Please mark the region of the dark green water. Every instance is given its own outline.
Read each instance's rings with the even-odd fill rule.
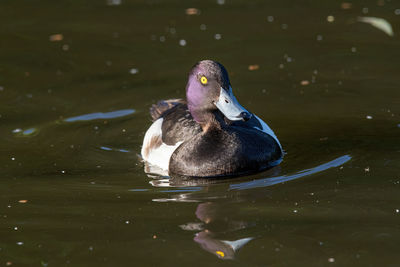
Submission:
[[[400,19],[400,1],[352,1],[348,9],[342,9],[340,1],[157,1],[123,1],[118,5],[110,5],[111,1],[20,1],[2,0],[0,6],[0,266],[209,266],[226,265],[251,266],[398,266],[400,237]],[[279,169],[253,176],[227,180],[211,185],[179,184],[148,177],[138,156],[145,131],[151,123],[148,108],[159,99],[183,97],[188,70],[196,61],[208,58],[224,63],[230,73],[233,89],[241,104],[265,120],[277,134],[287,154]],[[384,18],[393,25],[394,37],[367,23],[356,22],[359,16]],[[200,15],[186,15],[186,8],[198,8]],[[49,41],[53,34],[62,34],[61,41]],[[249,65],[259,65],[258,69],[250,71]]]

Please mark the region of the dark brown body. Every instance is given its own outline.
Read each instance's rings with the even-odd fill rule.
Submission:
[[[262,128],[254,117],[253,121],[233,123],[225,119],[218,110],[212,114],[213,118],[208,121],[212,122],[208,126],[200,125],[193,119],[184,102],[177,102],[173,105],[159,104],[167,101],[163,101],[153,107],[151,112],[154,119],[157,119],[159,113],[163,119],[162,132],[162,142],[169,145],[173,145],[179,142],[183,142],[174,152],[170,158],[169,167],[169,174],[192,177],[204,177],[235,176],[262,171],[277,165],[282,160],[282,152],[280,147],[273,137],[261,131],[254,128],[255,127]]]

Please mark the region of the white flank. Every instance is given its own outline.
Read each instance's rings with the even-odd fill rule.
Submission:
[[[163,143],[158,147],[154,148],[155,149],[150,148],[149,152],[145,156],[145,151],[150,144],[153,137],[162,137],[162,128],[163,118],[159,118],[153,123],[147,131],[145,135],[142,147],[141,154],[144,160],[151,164],[156,166],[164,170],[168,170],[170,157],[175,150],[182,142],[179,142],[174,145],[167,145]]]
[[[279,145],[283,152],[282,147],[277,137],[269,126],[262,120],[257,116],[254,114],[253,114],[260,123],[262,125],[262,129],[257,128],[259,127],[253,127],[264,132],[274,138]]]

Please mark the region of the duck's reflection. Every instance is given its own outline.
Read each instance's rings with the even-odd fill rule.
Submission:
[[[222,259],[234,259],[236,252],[242,247],[246,244],[253,239],[252,237],[244,238],[232,241],[220,240],[215,238],[213,233],[205,229],[204,231],[197,233],[194,239],[194,241],[200,244],[203,249],[214,254]]]
[[[201,223],[190,223],[179,226],[184,230],[195,231],[201,231],[195,234],[194,241],[200,245],[205,250],[213,254],[222,259],[234,259],[236,252],[254,238],[252,237],[246,237],[235,240],[222,240],[218,238],[218,233],[209,229],[212,225],[213,222],[218,220],[217,216],[219,207],[216,203],[206,202],[198,205],[195,213],[197,218],[203,222]],[[231,232],[246,228],[248,227],[248,223],[243,221],[232,221],[225,219],[226,229],[225,227],[225,232]]]
[[[197,206],[196,213],[196,217],[200,220],[205,223],[205,229],[194,236],[194,241],[198,243],[205,250],[213,254],[222,259],[233,259],[237,251],[253,239],[253,237],[246,237],[231,241],[218,239],[218,234],[211,231],[206,227],[217,219],[216,217],[218,213],[218,206],[214,203],[208,202],[206,203],[202,203]],[[230,232],[235,231],[246,228],[250,225],[246,222],[242,221],[234,221],[226,220],[227,226],[225,230]]]
[[[166,177],[148,176],[154,179],[150,183],[154,186],[160,188],[165,188],[160,192],[167,193],[174,193],[167,198],[163,198],[153,199],[153,201],[160,202],[199,202],[195,211],[195,215],[199,222],[189,222],[178,226],[183,230],[195,232],[194,241],[199,244],[201,248],[213,254],[221,259],[234,259],[236,254],[242,248],[255,238],[252,236],[243,236],[242,230],[255,226],[255,223],[236,218],[238,215],[236,208],[239,203],[250,201],[249,196],[243,192],[237,191],[230,191],[215,189],[212,185],[225,187],[228,185],[219,180],[201,179],[193,179],[181,177]],[[280,167],[278,166],[266,172],[269,176],[278,175],[280,171]],[[259,197],[253,191],[250,198]],[[264,191],[262,197],[266,196]]]
[[[234,259],[239,250],[255,238],[248,234],[243,237],[243,233],[250,233],[249,228],[254,227],[256,222],[253,222],[237,210],[238,204],[245,202],[249,203],[270,197],[267,187],[277,184],[294,180],[317,173],[322,172],[328,169],[341,166],[352,158],[348,155],[344,155],[326,163],[294,173],[285,175],[279,175],[280,168],[276,167],[263,174],[268,176],[261,179],[255,179],[250,181],[230,183],[226,181],[217,182],[205,179],[205,180],[182,179],[166,177],[151,177],[154,179],[150,183],[154,186],[162,189],[158,192],[168,194],[168,198],[163,198],[153,199],[153,201],[162,202],[199,202],[194,213],[199,222],[189,222],[179,226],[182,230],[195,232],[194,241],[199,244],[201,248],[209,252],[222,259]]]

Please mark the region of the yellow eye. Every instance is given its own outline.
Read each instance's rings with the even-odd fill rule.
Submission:
[[[207,84],[208,81],[206,77],[204,76],[202,76],[200,80],[202,84],[205,84],[203,85]]]

